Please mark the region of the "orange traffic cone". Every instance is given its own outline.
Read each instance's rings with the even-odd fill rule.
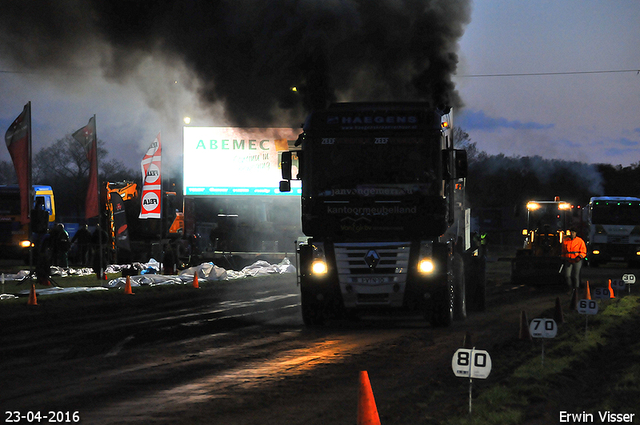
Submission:
[[[608,281],[609,286],[610,298],[611,299],[615,299],[614,291],[612,287],[612,283],[610,278]]]
[[[584,298],[588,300],[591,300],[591,297],[589,285],[589,281],[586,281],[585,294]]]
[[[521,313],[520,326],[519,339],[522,340],[527,340],[531,341],[532,339],[529,329],[529,325],[528,320],[526,314],[527,313],[523,310]]]
[[[130,276],[126,276],[126,281],[124,290],[124,294],[134,294],[132,291],[130,279]]]
[[[564,323],[564,317],[559,297],[557,297],[556,300],[554,315],[554,319],[555,321],[558,325]]]
[[[28,305],[38,305],[37,303],[37,299],[36,295],[35,286],[36,285],[32,284],[28,301]]]
[[[193,288],[199,289],[199,283],[197,271],[194,274],[193,282],[192,287],[193,285]]]
[[[357,425],[381,425],[373,393],[367,371],[361,371],[359,377],[359,398],[358,402]]]

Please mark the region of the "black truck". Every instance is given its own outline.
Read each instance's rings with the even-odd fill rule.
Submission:
[[[455,319],[465,319],[467,307],[484,308],[484,264],[470,241],[470,213],[464,202],[464,186],[467,170],[466,151],[454,148],[450,108],[439,110],[422,103],[339,103],[309,114],[303,126],[303,132],[290,150],[282,153],[282,174],[281,191],[291,190],[291,180],[301,179],[302,229],[307,238],[298,241],[298,281],[301,291],[303,321],[308,325],[318,325],[333,317],[349,317],[371,310],[406,310],[422,312],[434,326],[447,326]]]

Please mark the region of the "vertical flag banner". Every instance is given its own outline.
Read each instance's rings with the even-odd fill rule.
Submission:
[[[122,198],[118,193],[115,192],[110,194],[113,214],[113,222],[115,230],[116,247],[122,249],[129,251],[131,250],[125,207]]]
[[[72,137],[81,144],[85,150],[86,155],[89,162],[89,174],[88,187],[85,202],[85,218],[88,219],[99,215],[98,182],[97,147],[95,115],[89,121],[87,125],[73,133]]]
[[[161,166],[161,136],[160,132],[148,149],[141,163],[143,181],[143,185],[141,199],[141,210],[139,218],[143,219],[152,218],[161,218],[161,197],[162,189]]]
[[[30,101],[24,108],[22,113],[17,117],[8,129],[5,135],[6,144],[11,156],[17,176],[20,193],[21,203],[21,216],[20,220],[21,224],[29,224],[31,175],[31,106]]]

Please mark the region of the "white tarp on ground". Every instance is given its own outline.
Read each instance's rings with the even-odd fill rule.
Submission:
[[[205,263],[183,270],[177,275],[162,275],[153,273],[160,271],[162,265],[154,259],[145,264],[136,264],[134,268],[147,273],[130,277],[131,287],[175,284],[193,284],[194,275],[197,273],[199,282],[240,279],[250,277],[263,276],[275,274],[295,273],[296,269],[291,263],[289,259],[285,257],[280,264],[271,264],[265,261],[258,261],[244,268],[240,271],[227,270],[210,263]],[[54,287],[35,290],[37,295],[45,295],[106,290],[113,288],[120,289],[125,287],[126,277],[119,277],[103,284],[98,287]],[[63,277],[74,275],[94,274],[93,269],[70,269],[66,271],[57,267],[52,267],[52,276],[59,276]],[[106,273],[115,273],[131,267],[128,265],[109,265]],[[5,280],[16,280],[21,281],[29,276],[29,271],[20,271],[14,279],[9,279],[5,274]],[[0,300],[16,298],[7,294],[0,294]],[[29,295],[31,289],[26,289],[17,293],[21,295]]]
[[[57,266],[50,266],[50,276],[55,277],[83,276],[94,274],[93,268],[69,268],[65,269]],[[29,270],[22,270],[17,273],[11,273],[3,274],[5,282],[6,281],[20,282],[28,278],[31,274]]]
[[[28,270],[22,270],[17,273],[4,273],[2,274],[2,278],[6,281],[22,281],[28,277],[29,277],[30,273]]]
[[[108,290],[108,288],[100,287],[70,287],[66,288],[60,287],[49,287],[51,288],[36,289],[36,296],[42,295],[65,294],[81,292],[85,292],[100,291]],[[30,295],[30,289],[28,290],[24,290],[17,293],[20,295]]]
[[[290,262],[289,258],[284,258],[282,262],[276,265],[271,264],[265,261],[258,261],[244,268],[240,271],[228,270],[217,266],[210,262],[191,267],[180,272],[179,275],[169,275],[147,274],[134,276],[130,276],[130,283],[132,287],[144,285],[150,286],[172,284],[192,284],[195,275],[197,272],[199,282],[203,282],[240,279],[248,277],[263,276],[274,274],[295,273],[296,269]],[[121,277],[102,284],[105,288],[124,288],[126,281],[126,277]]]

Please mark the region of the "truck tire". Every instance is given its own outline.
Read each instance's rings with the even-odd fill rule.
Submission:
[[[430,313],[430,321],[433,326],[438,327],[447,327],[451,325],[454,317],[454,289],[452,285],[447,284],[447,285],[432,294],[432,309]]]
[[[314,299],[312,295],[304,292],[301,295],[301,304],[302,316],[304,324],[309,327],[313,327],[322,326],[324,323],[324,315],[322,310],[322,306]]]
[[[466,279],[465,283],[467,296],[467,307],[468,311],[472,311],[481,312],[486,310],[486,257],[469,255],[465,259],[465,273]]]
[[[466,290],[465,267],[463,258],[461,254],[456,254],[453,259],[453,267],[452,267],[454,287],[454,320],[465,320],[467,316]]]

